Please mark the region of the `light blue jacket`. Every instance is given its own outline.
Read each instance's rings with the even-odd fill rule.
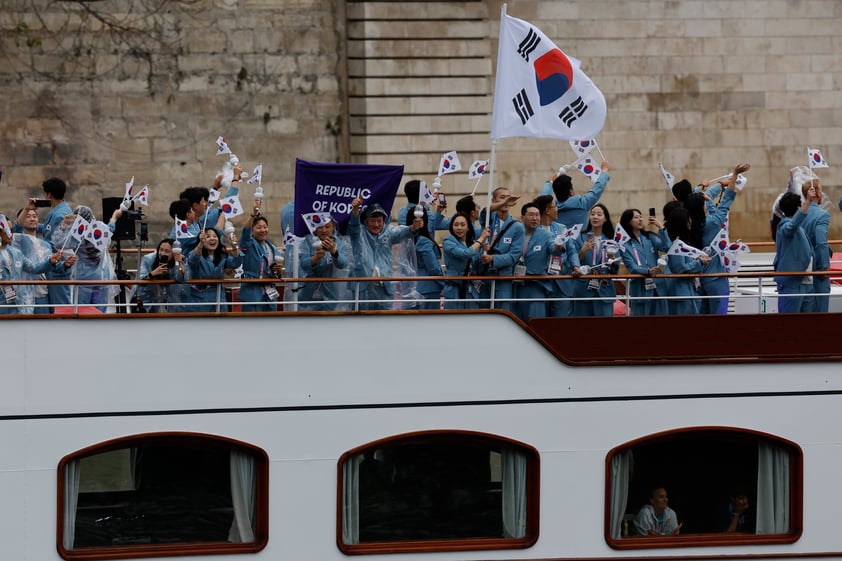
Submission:
[[[591,189],[583,195],[573,195],[566,200],[561,202],[557,202],[558,213],[557,220],[558,222],[572,226],[578,224],[587,224],[589,210],[599,201],[611,176],[606,172],[601,172]],[[541,190],[541,195],[554,195],[551,182],[547,181]]]
[[[392,246],[410,238],[411,230],[408,226],[385,227],[381,233],[376,236],[372,235],[361,223],[359,215],[352,214],[349,219],[347,232],[350,238],[355,260],[353,270],[353,277],[393,276],[392,255]],[[394,294],[394,287],[392,281],[383,284],[384,293],[390,296]],[[367,290],[369,282],[361,282],[359,286],[361,291]]]
[[[776,253],[773,265],[775,271],[786,272],[806,272],[814,252],[801,226],[807,215],[799,208],[793,217],[784,217],[778,225],[776,233]],[[794,292],[803,282],[804,278],[795,276],[782,276],[774,278],[779,287],[779,291]]]
[[[311,260],[317,251],[313,244],[319,238],[309,234],[299,245],[299,256],[300,276],[316,278],[334,278],[346,276],[343,271],[347,272],[349,263],[346,257],[350,250],[348,243],[344,237],[339,236],[335,237],[337,254],[335,258],[327,252],[314,266]],[[302,304],[302,309],[313,310],[320,310],[335,309],[341,290],[346,283],[333,282],[319,283],[302,283],[299,289],[299,301],[308,301],[323,300],[326,304]]]

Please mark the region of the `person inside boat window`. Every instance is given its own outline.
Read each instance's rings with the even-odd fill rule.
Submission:
[[[636,515],[633,522],[636,534],[643,536],[674,536],[679,534],[682,526],[678,522],[676,513],[668,505],[668,496],[665,487],[657,486],[652,489],[649,500],[649,504],[644,505]]]
[[[724,532],[732,532],[755,533],[755,525],[750,506],[750,501],[746,492],[739,490],[732,494],[728,507],[728,524]]]

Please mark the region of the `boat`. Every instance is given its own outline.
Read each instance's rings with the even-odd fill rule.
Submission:
[[[24,561],[167,558],[323,561],[349,558],[430,560],[789,559],[842,558],[833,512],[842,495],[837,468],[842,463],[841,346],[838,334],[842,314],[737,314],[689,317],[546,318],[523,321],[500,310],[436,311],[191,314],[81,314],[3,318],[2,354],[7,360],[0,387],[0,481],[4,558]],[[665,488],[682,527],[679,535],[634,536],[634,518],[655,485]],[[752,532],[726,533],[729,495],[744,488],[756,518]]]

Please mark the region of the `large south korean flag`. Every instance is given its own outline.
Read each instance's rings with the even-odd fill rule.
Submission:
[[[491,134],[492,139],[507,137],[534,137],[576,140],[595,138],[603,127],[606,115],[606,104],[603,94],[581,69],[579,61],[566,55],[536,27],[525,21],[509,16],[502,12],[501,20]]]

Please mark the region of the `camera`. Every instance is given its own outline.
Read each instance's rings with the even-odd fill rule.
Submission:
[[[134,202],[132,202],[128,210],[122,212],[122,215],[117,219],[112,239],[119,241],[129,241],[134,240],[139,237],[142,242],[148,241],[148,231],[147,224],[143,221],[144,217],[142,213],[134,208]],[[119,209],[123,199],[119,197],[102,198],[104,220],[107,220],[118,209]]]
[[[35,200],[35,207],[38,208],[42,208],[48,207],[52,206],[50,200],[44,199],[39,199]]]

